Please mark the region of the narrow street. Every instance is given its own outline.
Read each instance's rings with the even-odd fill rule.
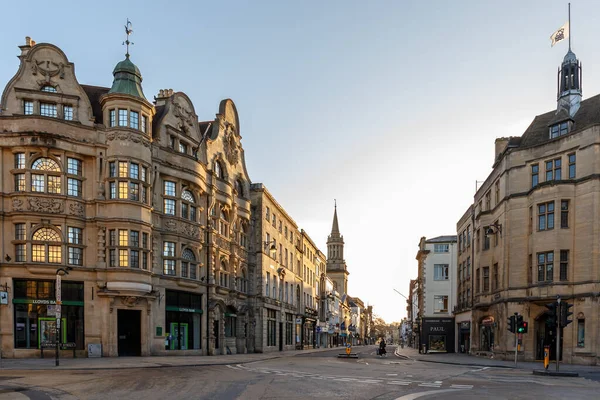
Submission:
[[[54,399],[162,399],[166,398],[189,399],[304,399],[309,398],[332,399],[373,399],[386,400],[423,398],[434,399],[482,398],[491,399],[528,399],[538,396],[547,399],[592,399],[600,389],[600,383],[584,378],[558,378],[534,376],[530,370],[452,365],[402,359],[393,355],[394,347],[389,345],[387,357],[378,357],[374,346],[353,348],[359,359],[344,359],[336,357],[344,348],[252,362],[213,366],[136,368],[113,370],[42,370],[34,371],[5,370],[0,373],[0,400],[31,399],[37,400]]]

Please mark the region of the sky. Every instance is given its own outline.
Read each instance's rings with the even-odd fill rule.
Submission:
[[[483,181],[491,171],[496,137],[520,136],[535,116],[556,108],[556,73],[569,45],[564,41],[551,48],[549,36],[567,21],[567,1],[360,1],[356,0],[254,1],[63,1],[56,7],[45,1],[29,0],[25,9],[20,1],[2,4],[0,31],[0,85],[6,84],[17,71],[19,48],[25,37],[59,46],[74,65],[79,83],[111,87],[113,66],[124,58],[124,25],[128,17],[133,25],[131,60],[141,69],[145,95],[150,100],[160,89],[171,88],[189,95],[201,120],[213,120],[222,99],[231,98],[237,107],[247,168],[252,182],[262,182],[325,254],[336,198],[340,230],[345,240],[345,257],[349,272],[349,293],[374,307],[374,312],[390,323],[406,316],[406,301],[394,289],[408,296],[409,280],[417,277],[416,255],[420,238],[456,234],[456,224],[473,200],[476,181]],[[584,99],[600,92],[600,54],[598,50],[600,1],[572,1],[572,49],[582,62]]]

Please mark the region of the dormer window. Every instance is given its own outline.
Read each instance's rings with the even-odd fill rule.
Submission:
[[[561,122],[561,123],[551,126],[550,131],[550,136],[551,138],[555,138],[560,136],[565,135],[568,133],[569,126],[568,122]]]
[[[41,88],[41,91],[53,93],[57,93],[57,92],[56,88],[49,85],[46,85]]]

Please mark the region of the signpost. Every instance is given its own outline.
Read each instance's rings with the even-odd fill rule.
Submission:
[[[55,360],[55,366],[59,366],[60,335],[61,329],[61,275],[58,273],[61,271],[57,271],[56,278],[56,304],[55,308],[56,318],[56,337]]]

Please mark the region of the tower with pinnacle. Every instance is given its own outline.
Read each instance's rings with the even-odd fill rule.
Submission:
[[[339,229],[337,213],[337,204],[334,204],[334,214],[331,234],[329,236],[327,242],[327,256],[326,271],[333,281],[335,290],[342,294],[347,294],[347,284],[349,272],[348,272],[346,263],[344,259],[344,242],[343,237],[340,233]]]

